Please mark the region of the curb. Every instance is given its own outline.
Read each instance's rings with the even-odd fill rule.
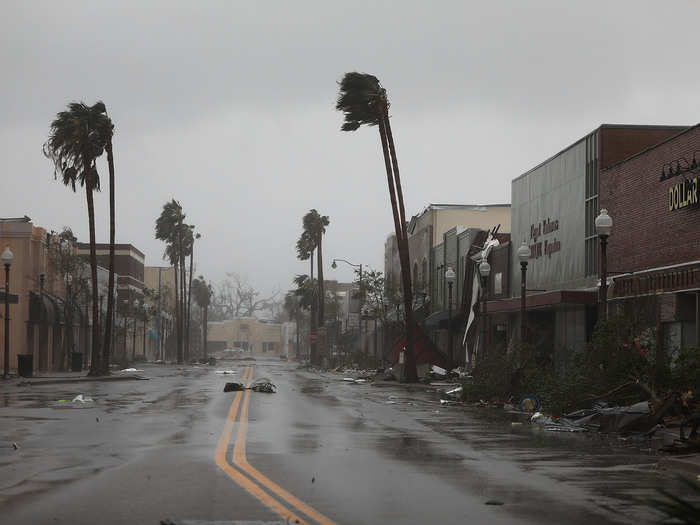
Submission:
[[[662,458],[658,463],[659,469],[679,471],[694,476],[700,476],[700,455],[696,454],[688,455],[668,457]]]
[[[93,377],[63,378],[31,379],[17,381],[13,386],[21,387],[26,386],[36,386],[60,384],[64,384],[90,382],[110,382],[136,380],[149,380],[149,377],[133,375],[129,375],[125,376],[105,376]]]

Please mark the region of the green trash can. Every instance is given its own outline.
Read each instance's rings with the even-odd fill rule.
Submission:
[[[78,372],[82,371],[83,353],[76,352],[72,352],[71,357],[71,372]]]
[[[22,377],[32,377],[33,373],[33,354],[17,354],[17,363],[18,375]]]

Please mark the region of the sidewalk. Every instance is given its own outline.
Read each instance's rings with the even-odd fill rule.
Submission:
[[[81,372],[46,373],[28,378],[15,376],[12,376],[5,380],[0,379],[0,391],[13,389],[17,387],[28,386],[37,386],[74,383],[95,382],[125,381],[132,380],[147,380],[151,378],[142,375],[131,373],[124,373],[116,372],[110,375],[98,376],[88,376],[86,370]]]

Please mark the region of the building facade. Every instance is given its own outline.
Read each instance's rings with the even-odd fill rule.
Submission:
[[[697,347],[700,337],[700,125],[696,125],[634,155],[629,158],[602,171],[600,179],[600,206],[606,208],[613,219],[613,229],[609,238],[607,255],[611,286],[610,290],[611,308],[621,307],[625,304],[647,304],[653,316],[649,321],[656,331],[657,343],[672,353],[681,348]]]
[[[283,354],[284,348],[284,343],[282,331],[282,324],[265,322],[254,318],[241,318],[208,323],[208,352],[214,352],[223,350],[227,348],[239,348],[252,354],[273,356]]]
[[[599,260],[599,240],[595,232],[594,221],[601,208],[600,171],[685,129],[677,126],[649,126],[603,125],[512,181],[512,248],[509,256],[510,298],[498,299],[490,294],[488,306],[489,315],[507,314],[507,332],[511,338],[518,333],[521,277],[517,248],[525,241],[530,251],[527,269],[527,325],[533,342],[543,347],[556,358],[569,350],[582,349],[589,338],[597,319]],[[493,282],[489,289],[491,294],[495,287]]]

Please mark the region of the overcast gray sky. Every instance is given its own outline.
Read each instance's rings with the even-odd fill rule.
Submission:
[[[147,264],[162,264],[163,245],[154,239],[154,223],[164,202],[176,197],[202,235],[196,255],[199,272],[217,283],[230,271],[244,275],[261,290],[288,289],[294,274],[308,272],[307,264],[296,261],[294,248],[304,213],[314,207],[331,218],[324,246],[327,278],[351,279],[350,269],[330,270],[332,256],[382,269],[384,239],[393,227],[377,129],[371,128],[348,134],[339,132],[342,116],[334,110],[338,81],[347,70],[375,73],[387,88],[392,104],[393,126],[409,215],[431,202],[478,203],[510,202],[510,180],[603,123],[694,124],[700,120],[700,73],[697,41],[700,5],[697,1],[588,1],[419,2],[247,1],[29,2],[5,0],[0,21],[0,217],[30,215],[36,225],[58,230],[68,224],[83,241],[87,239],[87,217],[84,193],[73,194],[53,179],[52,164],[40,153],[52,119],[69,101],[103,99],[116,126],[117,241],[133,244],[146,253]],[[96,196],[98,240],[108,241],[108,192]]]

